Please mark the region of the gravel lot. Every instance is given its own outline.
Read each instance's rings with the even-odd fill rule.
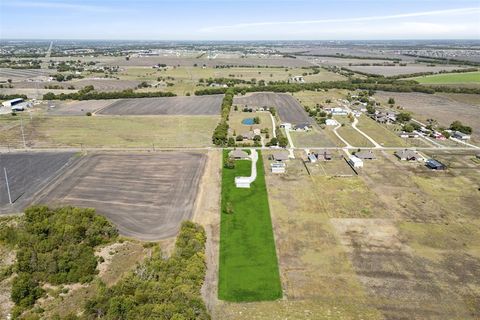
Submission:
[[[288,94],[280,93],[263,92],[261,93],[254,93],[244,96],[234,98],[234,104],[254,106],[275,106],[282,121],[289,122],[293,124],[310,123],[311,121],[304,109],[295,98]]]
[[[212,95],[210,96],[174,97],[149,98],[123,99],[112,104],[98,112],[98,114],[105,115],[218,115],[220,112],[220,106],[224,95]]]
[[[13,213],[20,212],[24,207],[29,205],[33,195],[43,186],[45,185],[62,170],[72,158],[73,153],[7,153],[5,154],[0,154],[0,213]],[[8,176],[12,201],[14,201],[14,206],[10,205],[5,181],[4,168],[6,168]]]
[[[70,205],[95,208],[97,212],[106,216],[116,225],[122,235],[151,241],[174,236],[178,230],[181,222],[191,218],[200,178],[203,172],[206,156],[200,153],[165,152],[150,154],[96,154],[84,157],[67,173],[53,183],[37,197],[37,203],[47,203],[51,205]]]

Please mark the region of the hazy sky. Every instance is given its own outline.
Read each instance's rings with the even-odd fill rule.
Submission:
[[[379,39],[480,39],[480,0],[375,0],[333,0],[329,1],[319,0],[176,0],[110,0],[98,1],[54,0],[36,1],[14,0],[0,0],[0,38],[79,39],[141,39],[164,40],[270,40]]]

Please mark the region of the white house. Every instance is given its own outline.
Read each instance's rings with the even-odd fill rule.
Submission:
[[[291,130],[292,128],[292,124],[290,123],[281,123],[280,126],[280,128],[283,128],[287,130]]]
[[[457,131],[455,131],[455,134],[454,132],[453,137],[461,140],[468,140],[470,139],[470,135]]]
[[[338,122],[334,119],[326,119],[325,124],[328,126],[334,126],[338,125]]]
[[[346,115],[344,116],[348,115],[348,111],[342,108],[338,107],[335,107],[330,109],[330,113],[333,115],[340,115],[338,116]]]
[[[363,167],[363,161],[357,157],[352,155],[353,156],[350,156],[348,161],[350,165],[354,168],[359,168]]]

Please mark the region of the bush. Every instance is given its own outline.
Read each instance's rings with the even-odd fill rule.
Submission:
[[[87,112],[86,115],[87,116],[92,116],[92,113],[91,112]]]

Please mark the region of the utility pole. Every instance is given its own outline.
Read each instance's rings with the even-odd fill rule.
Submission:
[[[12,205],[14,203],[12,203],[10,191],[8,179],[6,168],[4,167],[5,180],[6,180],[7,191],[9,199],[9,203]]]

